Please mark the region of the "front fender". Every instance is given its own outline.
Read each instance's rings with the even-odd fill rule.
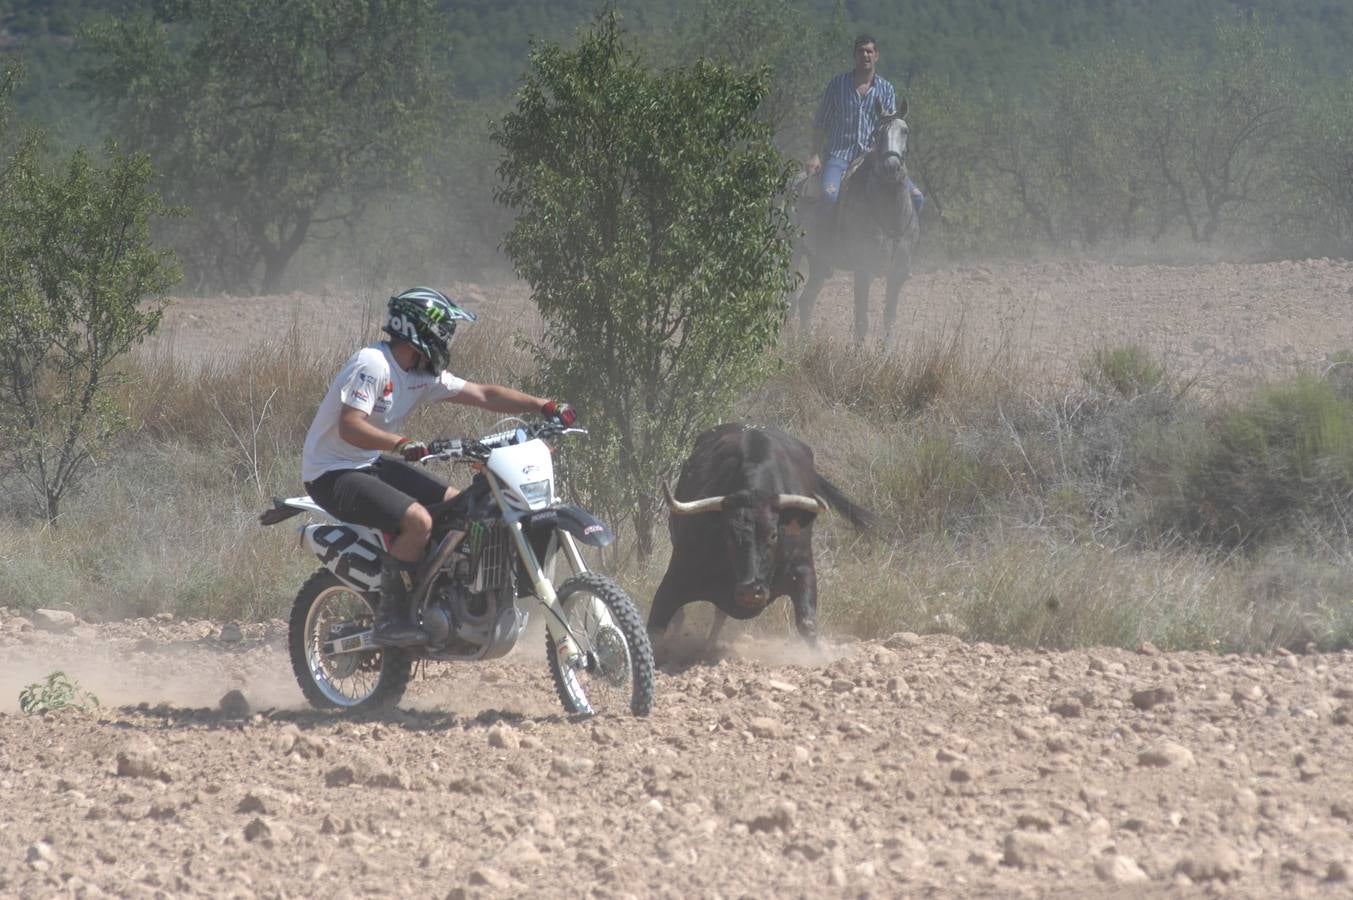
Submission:
[[[603,547],[610,545],[614,540],[614,534],[606,524],[581,507],[573,505],[564,505],[554,508],[557,518],[557,526],[567,531],[577,539],[592,546]]]

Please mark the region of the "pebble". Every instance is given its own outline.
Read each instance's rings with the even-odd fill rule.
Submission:
[[[1175,872],[1186,875],[1192,882],[1215,880],[1226,882],[1238,877],[1242,872],[1243,864],[1237,851],[1227,843],[1217,841],[1189,851],[1176,865]]]
[[[250,705],[243,693],[237,689],[232,689],[220,698],[218,705],[222,714],[230,718],[244,718],[249,716],[251,711]]]
[[[1160,704],[1172,702],[1176,696],[1173,688],[1167,685],[1160,685],[1136,691],[1132,693],[1130,698],[1132,705],[1138,709],[1145,711],[1149,710]]]
[[[490,727],[487,732],[487,740],[490,747],[501,749],[517,749],[520,744],[520,740],[514,729],[507,726],[500,722]]]
[[[1130,884],[1150,881],[1149,877],[1142,869],[1135,860],[1130,857],[1119,854],[1112,854],[1101,858],[1096,861],[1094,868],[1096,874],[1101,880],[1118,884]]]
[[[1186,747],[1171,741],[1163,741],[1155,746],[1139,753],[1137,761],[1139,766],[1148,767],[1171,768],[1187,768],[1192,766],[1195,761],[1193,753]]]
[[[754,717],[748,724],[748,728],[753,735],[760,738],[778,738],[784,736],[784,726],[778,721],[769,717]]]
[[[51,632],[64,632],[73,629],[78,621],[74,613],[62,610],[36,609],[33,614],[32,623],[38,629]]]

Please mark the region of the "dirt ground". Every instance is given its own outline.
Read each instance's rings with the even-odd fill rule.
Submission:
[[[11,608],[0,615],[0,897],[203,896],[969,897],[1353,896],[1353,654],[1238,656],[1097,649],[1050,654],[901,633],[883,641],[832,644],[812,655],[797,643],[738,636],[721,658],[669,661],[659,675],[653,716],[571,720],[560,713],[537,640],[494,663],[437,668],[413,685],[401,709],[375,718],[350,719],[306,710],[286,660],[284,624],[133,620],[55,630]],[[912,279],[901,319],[904,342],[925,342],[960,326],[965,340],[1058,375],[1094,345],[1137,340],[1217,388],[1314,364],[1353,345],[1353,265],[1318,260],[1299,263],[1181,268],[1060,263],[941,271]],[[335,323],[361,315],[352,297],[299,296],[176,303],[162,338],[178,351],[209,351],[250,328],[321,310]],[[98,709],[28,717],[18,714],[18,690],[59,668],[101,696]],[[522,289],[456,285],[483,313],[512,321],[528,307]],[[823,328],[849,333],[849,283],[834,280],[818,309]],[[251,709],[220,709],[222,696],[238,689]]]
[[[1353,349],[1353,261],[1313,259],[1259,264],[1223,263],[1197,266],[1123,265],[1070,261],[960,267],[916,274],[904,287],[897,319],[896,349],[903,352],[957,337],[978,362],[1025,368],[1055,380],[1074,380],[1080,361],[1096,347],[1138,343],[1164,361],[1173,375],[1216,390],[1324,364],[1329,354]],[[384,297],[360,298],[334,290],[312,294],[179,300],[168,309],[158,342],[179,352],[208,355],[242,334],[277,334],[294,321],[304,322],[308,333],[351,340],[374,331],[370,305]],[[490,323],[535,330],[537,322],[526,286],[451,283],[442,287]],[[813,329],[846,340],[853,334],[854,301],[850,277],[839,274],[827,282],[815,311]],[[870,338],[878,341],[882,331],[883,282],[876,281],[871,295]],[[792,334],[798,319],[790,316]]]
[[[1245,657],[1100,650],[1043,654],[911,633],[809,653],[795,642],[739,637],[721,660],[665,665],[653,716],[571,720],[560,713],[536,643],[498,662],[452,668],[415,683],[401,710],[360,721],[306,711],[289,675],[283,622],[245,625],[237,639],[215,623],[136,620],[49,634],[10,614],[0,628],[0,785],[8,808],[0,826],[0,896],[578,896],[592,897],[945,896],[1311,896],[1348,891],[1353,849],[1353,655]],[[103,707],[25,718],[16,712],[17,689],[57,667],[102,692]],[[238,689],[257,711],[222,712],[216,701]]]

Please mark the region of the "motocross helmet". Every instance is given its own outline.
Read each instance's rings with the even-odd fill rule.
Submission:
[[[423,355],[428,373],[437,374],[446,369],[449,359],[449,350],[454,338],[458,321],[475,322],[475,315],[459,306],[438,290],[425,287],[415,287],[389,298],[388,315],[383,330],[393,338],[408,342]]]

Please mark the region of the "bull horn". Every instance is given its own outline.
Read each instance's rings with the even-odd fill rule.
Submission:
[[[663,491],[667,502],[673,513],[679,515],[693,515],[721,510],[725,498],[721,496],[705,498],[697,501],[683,502],[675,499],[669,486],[664,482]]]
[[[803,495],[785,494],[779,494],[775,503],[776,509],[798,509],[816,514],[827,510],[827,505],[818,498]]]

